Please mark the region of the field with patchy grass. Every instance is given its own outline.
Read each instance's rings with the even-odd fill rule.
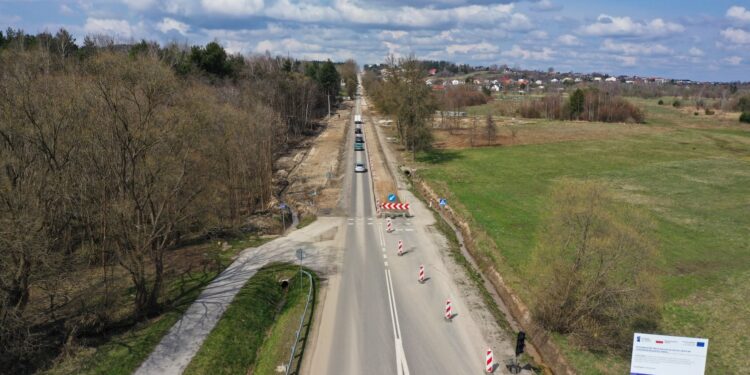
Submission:
[[[659,265],[665,303],[660,332],[666,334],[705,337],[711,339],[707,374],[739,374],[750,367],[750,339],[746,336],[750,329],[750,211],[750,127],[740,125],[732,115],[710,116],[656,104],[658,100],[632,100],[646,110],[647,122],[644,131],[626,132],[617,124],[584,124],[612,136],[583,140],[562,140],[546,143],[454,150],[440,150],[420,157],[421,175],[446,196],[454,208],[465,213],[473,224],[488,234],[493,243],[490,258],[528,302],[533,298],[523,286],[534,273],[528,267],[531,252],[535,246],[551,183],[559,178],[589,179],[604,182],[610,186],[621,201],[637,205],[650,212],[659,227],[653,235],[658,242],[662,261]],[[577,369],[584,374],[621,374],[627,372],[629,359],[581,352],[567,345],[565,337],[557,338]],[[542,123],[551,139],[569,123]],[[535,122],[522,126],[533,127]]]
[[[298,267],[287,264],[274,264],[263,268],[246,283],[186,369],[184,374],[276,374],[279,366],[288,362],[291,345],[295,339],[295,335],[306,301],[310,284],[306,276],[298,273]],[[279,281],[285,279],[290,280],[287,289],[281,288]]]

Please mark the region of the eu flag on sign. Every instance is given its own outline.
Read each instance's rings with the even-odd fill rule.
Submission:
[[[697,347],[705,347],[705,342],[697,342]]]

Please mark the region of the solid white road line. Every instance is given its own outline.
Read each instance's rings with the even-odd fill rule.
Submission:
[[[389,269],[385,269],[387,292],[388,292],[389,304],[392,320],[394,335],[396,354],[397,375],[408,375],[410,374],[403,347],[397,308],[394,294],[392,284],[391,274]]]

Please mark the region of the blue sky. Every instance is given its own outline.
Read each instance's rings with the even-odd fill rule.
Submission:
[[[745,0],[655,0],[595,1],[530,0],[517,2],[498,0],[222,0],[116,0],[24,1],[0,0],[0,28],[15,27],[33,33],[65,27],[81,41],[86,34],[97,33],[109,34],[123,41],[145,39],[163,42],[175,41],[196,44],[217,40],[231,52],[286,54],[306,58],[339,60],[353,58],[362,64],[382,62],[386,54],[407,55],[412,53],[422,58],[446,60],[475,65],[504,64],[541,69],[552,67],[559,71],[599,72],[613,74],[634,74],[699,80],[750,81],[750,3]]]

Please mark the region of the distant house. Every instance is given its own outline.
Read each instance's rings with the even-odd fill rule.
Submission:
[[[452,86],[453,85],[458,85],[462,83],[458,80],[455,79],[451,81]]]
[[[425,84],[429,86],[431,86],[433,84],[432,80],[429,79],[425,81]]]
[[[634,81],[632,80],[628,80],[624,83],[629,84],[634,84]]]
[[[473,81],[475,85],[481,85],[482,83],[480,80],[476,79]]]
[[[560,81],[556,78],[554,78],[549,82],[553,83],[557,83]]]
[[[496,85],[492,85],[490,89],[492,91],[498,92],[502,89],[501,88],[499,85],[495,84]]]
[[[575,78],[574,82],[578,83],[582,82],[582,79],[580,78]]]
[[[542,90],[546,87],[544,85],[540,85],[539,84],[538,89]]]
[[[617,78],[615,77],[609,77],[605,79],[605,82],[616,82],[617,80]]]
[[[540,80],[536,80],[535,83],[537,85],[541,85],[544,83]]]
[[[428,74],[431,76],[433,76],[437,74],[437,70],[436,68],[432,68],[428,70]]]
[[[596,82],[601,82],[602,80],[602,78],[600,77],[595,77],[592,79]]]

